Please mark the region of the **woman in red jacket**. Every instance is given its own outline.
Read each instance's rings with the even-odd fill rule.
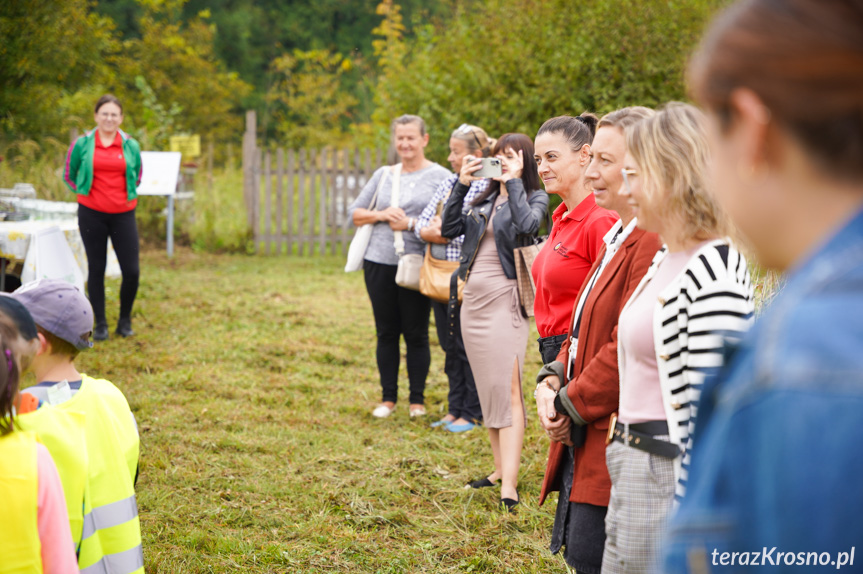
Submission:
[[[115,333],[124,337],[132,336],[131,314],[139,283],[139,245],[135,214],[137,199],[137,186],[140,182],[142,170],[140,148],[137,142],[120,129],[123,119],[122,105],[115,96],[106,93],[96,104],[94,117],[97,127],[76,140],[68,150],[64,181],[77,195],[79,205],[78,222],[88,261],[88,295],[94,311],[95,325],[93,339],[100,342],[109,338],[108,327],[105,311],[104,277],[107,257],[107,242],[110,238],[122,272],[122,281],[120,291],[120,313]]]
[[[625,197],[617,195],[623,180],[621,172],[626,149],[623,130],[655,112],[642,106],[613,111],[600,120],[591,151],[591,160],[586,173],[597,205],[616,212],[621,217],[603,238],[603,244],[572,309],[566,324],[568,335],[555,361],[546,364],[537,377],[536,399],[540,422],[552,440],[541,494],[540,505],[551,490],[560,490],[550,549],[555,554],[564,546],[564,560],[581,574],[600,574],[605,538],[604,524],[611,484],[605,461],[605,447],[610,415],[618,408],[617,322],[620,311],[646,272],[661,243],[658,235],[636,228],[636,221]]]

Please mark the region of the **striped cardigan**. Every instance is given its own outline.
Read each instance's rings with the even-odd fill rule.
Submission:
[[[705,377],[722,367],[724,340],[738,340],[749,327],[753,318],[754,298],[745,258],[724,238],[706,244],[695,253],[681,273],[661,292],[655,305],[653,320],[653,335],[661,388],[671,442],[681,447],[683,455],[675,460],[675,476],[677,480],[675,497],[678,501],[685,493],[691,454],[691,439],[694,428],[701,385]],[[654,258],[648,271],[625,306],[624,312],[656,273],[657,267],[668,251],[664,245]],[[626,350],[618,340],[618,362],[621,384],[625,379],[622,366]]]

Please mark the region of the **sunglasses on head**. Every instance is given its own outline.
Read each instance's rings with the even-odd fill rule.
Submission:
[[[483,147],[474,130],[473,126],[467,124],[463,124],[458,127],[456,131],[460,133],[467,134],[471,134],[475,140],[481,150]]]

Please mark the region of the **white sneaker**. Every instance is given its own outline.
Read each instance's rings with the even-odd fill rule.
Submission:
[[[372,415],[377,418],[385,418],[391,415],[394,410],[390,408],[383,404],[382,404],[373,409]]]

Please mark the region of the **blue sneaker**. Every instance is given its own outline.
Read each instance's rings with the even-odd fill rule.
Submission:
[[[469,431],[476,427],[477,425],[471,422],[468,422],[460,425],[450,424],[446,425],[446,430],[450,432],[456,433]]]
[[[435,428],[448,425],[452,422],[445,419],[441,419],[430,424],[430,427]]]

